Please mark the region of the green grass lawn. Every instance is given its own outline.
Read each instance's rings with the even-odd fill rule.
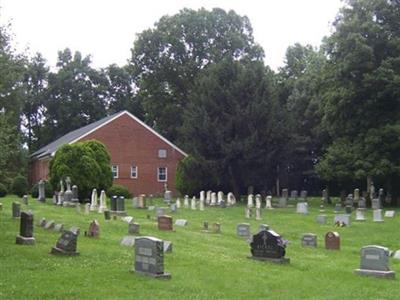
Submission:
[[[152,217],[156,212],[132,208],[131,201],[126,201],[127,212],[141,225],[141,235],[152,236],[173,242],[173,251],[164,256],[165,271],[172,273],[172,280],[155,279],[129,272],[133,268],[134,248],[120,246],[121,237],[127,235],[128,224],[119,219],[105,222],[103,214],[92,213],[88,215],[78,214],[74,208],[62,208],[49,204],[42,204],[31,198],[28,206],[21,205],[23,210],[32,210],[34,215],[36,246],[17,245],[15,241],[20,221],[11,219],[11,203],[18,198],[9,197],[0,199],[4,207],[0,214],[0,299],[400,299],[400,279],[388,280],[354,275],[353,270],[359,267],[360,259],[359,251],[362,246],[373,244],[381,245],[393,250],[400,250],[400,218],[387,219],[382,223],[372,223],[372,211],[367,212],[367,222],[355,222],[353,213],[351,227],[337,228],[333,226],[333,207],[326,207],[328,225],[319,225],[314,220],[319,211],[319,199],[311,199],[310,215],[297,215],[294,208],[263,210],[263,221],[245,220],[243,204],[233,208],[207,208],[202,212],[182,208],[172,217],[188,219],[188,227],[174,227],[175,232],[159,232],[155,221],[146,218],[149,213]],[[236,236],[236,225],[243,222],[250,223],[253,235],[263,222],[290,242],[285,255],[291,260],[289,265],[280,265],[246,259],[250,254],[250,246]],[[76,257],[61,257],[48,254],[61,234],[43,229],[36,225],[41,217],[64,224],[66,228],[79,225],[82,234],[78,237],[78,250],[81,254]],[[339,232],[341,237],[341,251],[329,251],[324,249],[324,234],[331,230]],[[310,232],[318,235],[318,248],[301,248],[300,241],[302,234]],[[83,236],[92,219],[97,219],[101,227],[100,239],[93,239]],[[207,234],[201,232],[203,221],[221,223],[222,234]],[[390,266],[400,277],[400,261],[390,258]]]

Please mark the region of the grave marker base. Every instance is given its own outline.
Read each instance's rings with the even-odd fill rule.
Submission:
[[[171,279],[171,274],[166,272],[165,272],[161,274],[155,274],[143,272],[138,271],[134,270],[131,270],[132,273],[134,273],[138,274],[142,276],[147,276],[152,277],[158,279]]]
[[[365,276],[371,276],[381,278],[394,279],[395,277],[395,272],[393,271],[380,271],[374,270],[360,269],[356,269],[354,272],[355,274]]]
[[[110,214],[114,216],[127,216],[127,212],[125,211],[110,211]]]
[[[52,247],[50,254],[52,254],[62,256],[75,256],[79,255],[79,252],[68,252],[63,250],[56,247]]]
[[[16,237],[16,244],[25,245],[34,245],[35,243],[35,238],[33,237],[24,237],[19,235],[17,236]]]
[[[271,258],[261,257],[249,256],[246,258],[260,261],[269,262],[270,262],[278,264],[286,264],[290,263],[290,258]]]

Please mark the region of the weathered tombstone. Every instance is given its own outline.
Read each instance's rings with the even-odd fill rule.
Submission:
[[[308,214],[308,203],[306,202],[298,202],[296,208],[296,212],[300,214]]]
[[[163,215],[166,215],[166,208],[164,207],[157,207],[156,210],[156,218]]]
[[[272,195],[271,197],[270,195],[266,197],[266,204],[265,208],[268,209],[273,209],[272,204]]]
[[[248,195],[247,206],[249,208],[253,208],[254,206],[254,196],[251,194]]]
[[[250,224],[248,223],[240,223],[242,224],[238,224],[236,228],[237,236],[241,238],[246,238],[246,239],[250,237],[251,235],[250,228]]]
[[[284,188],[286,189],[282,189],[282,194],[281,198],[287,199],[285,200],[287,201],[289,197],[289,193],[288,189]]]
[[[181,203],[180,198],[177,198],[176,203],[176,205],[178,209],[181,208]]]
[[[35,239],[33,236],[33,214],[30,212],[21,212],[20,227],[20,233],[16,238],[16,244],[27,245],[34,245],[35,243]]]
[[[75,251],[77,250],[77,237],[78,235],[72,231],[64,231],[61,236],[58,240],[55,247],[52,247],[50,254],[51,252],[51,254],[67,256],[72,256],[79,255],[79,252]]]
[[[44,228],[49,230],[54,229],[55,225],[55,221],[53,220],[49,220],[51,221],[48,221],[44,227]]]
[[[158,228],[159,230],[168,231],[173,231],[173,224],[172,217],[170,216],[165,215],[163,216],[158,216],[157,220],[158,222]]]
[[[76,226],[72,226],[70,229],[71,232],[78,236],[79,236],[80,232],[80,228]]]
[[[395,272],[389,269],[389,249],[385,247],[374,245],[369,245],[361,248],[361,259],[360,268],[355,270],[355,273],[359,275],[372,276],[383,278],[387,278],[394,279],[395,277]]]
[[[357,187],[355,190],[354,188],[354,202],[358,203],[360,199],[360,191]]]
[[[54,227],[54,231],[57,232],[62,232],[64,228],[64,225],[62,224],[56,224]]]
[[[250,217],[251,219],[252,213],[252,208],[246,207],[245,208],[245,218],[249,219]]]
[[[265,230],[269,230],[270,228],[268,224],[260,224],[259,229],[259,231]]]
[[[196,210],[197,209],[196,202],[196,197],[193,197],[191,200],[191,208],[192,210]]]
[[[221,191],[219,191],[217,195],[217,204],[218,204],[222,203],[220,202],[224,200],[224,193]]]
[[[105,210],[104,213],[104,217],[106,221],[107,219],[107,221],[111,219],[111,214],[110,210]]]
[[[201,191],[200,192],[199,199],[204,201],[202,202],[205,202],[205,191],[203,190]]]
[[[138,208],[145,208],[147,207],[147,203],[146,196],[145,194],[141,194],[140,196],[139,194],[138,201]]]
[[[328,191],[327,189],[323,189],[322,194],[322,200],[324,204],[326,204],[330,203],[330,199],[329,196]]]
[[[43,218],[39,221],[39,225],[38,223],[39,226],[44,228],[46,224],[46,220],[47,219]]]
[[[400,260],[400,250],[398,250],[396,251],[395,252],[393,255],[393,258],[399,260]]]
[[[104,190],[102,190],[100,194],[99,202],[98,213],[103,213],[107,208],[106,198],[106,194]]]
[[[382,222],[384,221],[382,217],[382,210],[380,209],[377,209],[373,210],[373,222]]]
[[[140,225],[141,224],[132,222],[128,224],[128,234],[137,235],[135,234],[140,234]]]
[[[175,225],[180,226],[182,227],[187,226],[188,222],[186,219],[178,219],[175,221]]]
[[[255,203],[256,203],[255,207],[257,208],[261,208],[261,204],[262,200],[261,199],[261,195],[259,194],[258,193],[255,197]]]
[[[132,247],[136,244],[135,243],[136,237],[134,236],[124,236],[120,243],[121,246]]]
[[[204,203],[204,199],[201,199],[200,197],[199,204],[199,209],[200,211],[204,211],[205,208]]]
[[[297,190],[293,190],[292,192],[291,190],[290,198],[293,200],[297,200],[298,196],[298,191]]]
[[[164,248],[163,241],[159,239],[152,237],[142,237],[140,238],[136,238],[135,245],[135,253],[134,272],[143,275],[147,275],[151,276],[155,278],[171,278],[171,274],[164,272]]]
[[[164,241],[163,246],[163,252],[166,253],[171,253],[172,251],[172,247],[173,245],[171,241],[168,241],[164,240],[163,243]]]
[[[79,202],[77,202],[75,203],[76,213],[79,214],[81,213],[81,206]]]
[[[90,211],[97,211],[98,209],[97,192],[97,190],[95,189],[92,190],[91,198]]]
[[[231,192],[230,191],[227,195],[227,202],[228,206],[232,206],[236,204],[236,199],[233,193]]]
[[[60,180],[60,191],[58,192],[57,205],[63,205],[64,197],[64,185],[63,180]]]
[[[168,204],[170,204],[172,200],[172,191],[166,190],[164,194],[164,202]]]
[[[316,221],[318,224],[322,224],[323,225],[327,223],[327,216],[325,215],[319,215],[316,217]]]
[[[119,196],[121,197],[116,198],[116,211],[111,211],[112,214],[119,216],[126,216],[127,214],[127,213],[125,209],[125,198],[123,196]]]
[[[381,204],[385,202],[385,196],[384,189],[382,188],[380,188],[378,192],[378,198]]]
[[[279,200],[278,206],[281,208],[285,208],[287,205],[287,198],[282,196]],[[272,207],[272,205],[269,206]]]
[[[261,215],[262,213],[261,212],[261,208],[257,207],[256,210],[256,220],[261,220],[262,219]]]
[[[226,202],[225,200],[221,200],[219,203],[219,206],[222,208],[226,208],[227,207]]]
[[[345,208],[345,213],[350,215],[352,212],[352,206],[348,205],[346,205]]]
[[[71,181],[70,177],[66,177],[65,182],[66,182],[67,188],[65,192],[64,193],[63,206],[69,206],[72,200],[71,182]]]
[[[23,195],[22,200],[22,201],[24,205],[28,205],[28,195]]]
[[[300,201],[306,202],[307,200],[307,194],[308,194],[306,190],[302,190],[301,192],[300,190]]]
[[[338,213],[342,211],[342,205],[340,203],[336,203],[334,209],[334,213]]]
[[[350,226],[351,224],[351,222],[350,215],[346,214],[336,214],[334,217],[334,224],[345,224],[346,226]]]
[[[361,197],[358,202],[358,207],[361,208],[366,208],[366,199],[363,197]]]
[[[356,213],[356,221],[364,221],[366,220],[365,215],[365,208],[357,208]]]
[[[340,250],[340,237],[339,233],[330,231],[331,232],[327,232],[325,236],[325,248],[329,250]]]
[[[38,184],[38,198],[37,200],[41,202],[45,202],[46,201],[45,196],[45,182],[44,180],[40,180]]]
[[[21,204],[19,202],[15,202],[15,200],[12,204],[12,217],[15,218],[19,218],[20,216],[20,212]]]
[[[212,192],[211,195],[211,199],[210,206],[215,206],[217,203],[217,196],[215,192]]]
[[[75,203],[79,202],[78,193],[78,189],[77,185],[73,185],[72,188],[72,197],[71,201]],[[96,195],[97,197],[97,194]]]
[[[393,210],[389,210],[385,212],[384,216],[388,218],[394,218],[395,216],[395,211]]]
[[[375,198],[371,200],[371,205],[373,210],[380,209],[381,209],[381,205],[380,200],[379,198]]]
[[[206,196],[206,204],[209,205],[210,205],[211,199],[211,197],[212,191],[208,190],[210,191],[207,191]]]
[[[313,247],[317,248],[317,235],[316,235],[312,233],[307,233],[302,235],[301,244],[304,248],[304,246]]]
[[[189,197],[190,196],[186,195],[184,197],[184,208],[187,208],[185,209],[189,208]]]
[[[126,217],[122,217],[121,220],[127,223],[130,223],[134,221],[134,218],[131,216],[124,216]]]
[[[352,194],[348,194],[348,197],[347,195],[346,199],[344,203],[346,207],[347,206],[353,207],[354,202],[353,197],[353,195]]]
[[[60,194],[56,191],[55,190],[53,194],[52,203],[55,205],[57,205],[58,201],[58,194]]]
[[[170,205],[170,209],[171,213],[176,213],[177,211],[177,207],[176,203],[171,203]]]
[[[85,207],[84,205],[85,209],[84,214],[87,215],[91,214],[90,213],[90,203],[85,203]]]
[[[92,237],[96,238],[99,237],[100,233],[100,226],[97,220],[93,220],[90,224],[89,227],[89,231],[88,229],[87,235],[88,237]]]
[[[285,258],[285,244],[283,240],[280,235],[275,232],[271,230],[264,230],[253,236],[251,244],[250,242],[252,256],[248,258],[252,259],[270,261],[276,263],[289,263],[290,259]]]
[[[217,234],[221,233],[221,224],[219,223],[213,223],[212,228],[212,232]]]

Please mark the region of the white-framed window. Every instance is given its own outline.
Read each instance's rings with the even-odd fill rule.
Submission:
[[[159,167],[157,171],[157,178],[159,182],[166,182],[167,180],[167,167]]]
[[[119,176],[119,169],[118,165],[112,165],[111,170],[112,168],[112,174],[114,179],[118,178]]]
[[[158,152],[158,158],[167,158],[167,150],[165,149],[159,149]]]
[[[138,167],[134,165],[131,165],[131,178],[135,179],[138,178]]]

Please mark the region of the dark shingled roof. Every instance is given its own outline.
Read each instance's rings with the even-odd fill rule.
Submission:
[[[106,117],[95,122],[75,130],[70,132],[47,145],[41,148],[32,154],[31,153],[31,158],[39,158],[51,155],[54,152],[60,147],[65,144],[67,144],[77,139],[86,133],[105,123],[113,118],[118,115],[123,113],[123,112],[119,112],[112,115]]]

